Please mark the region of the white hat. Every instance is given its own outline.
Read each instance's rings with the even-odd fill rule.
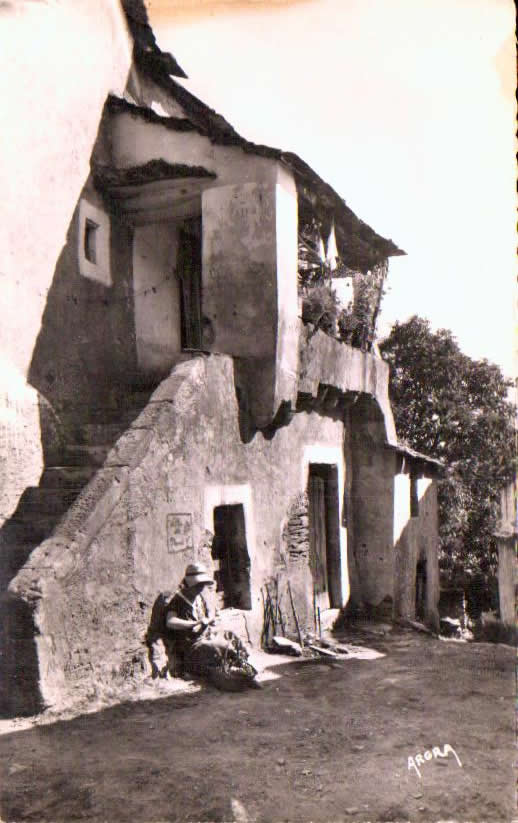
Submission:
[[[193,586],[200,583],[213,584],[214,580],[210,576],[204,565],[197,563],[188,565],[185,571],[184,578],[188,586]]]

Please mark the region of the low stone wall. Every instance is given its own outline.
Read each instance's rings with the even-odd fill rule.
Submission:
[[[302,563],[306,564],[309,559],[310,544],[309,529],[309,503],[307,491],[299,495],[290,508],[287,521],[283,530],[283,539],[285,546],[286,555],[291,564]]]

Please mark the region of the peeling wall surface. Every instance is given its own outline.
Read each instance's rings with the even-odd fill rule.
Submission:
[[[412,518],[393,543],[394,453],[374,443],[373,434],[385,426],[379,409],[375,422],[365,408],[343,418],[313,410],[297,412],[288,424],[267,435],[258,433],[248,442],[242,442],[232,358],[222,355],[197,356],[177,364],[151,397],[146,407],[119,439],[82,493],[55,528],[53,535],[36,548],[10,585],[13,613],[27,627],[33,622],[37,633],[4,649],[3,705],[12,705],[16,699],[19,713],[34,709],[35,703],[13,687],[21,668],[34,671],[42,704],[51,704],[78,685],[101,681],[116,682],[145,664],[144,638],[154,600],[159,591],[175,589],[189,561],[205,562],[214,574],[219,568],[208,533],[215,533],[215,508],[221,506],[243,505],[250,570],[251,609],[234,612],[224,612],[224,620],[255,644],[259,643],[263,621],[262,588],[275,577],[283,588],[289,579],[301,628],[314,630],[314,580],[311,559],[308,481],[311,465],[335,467],[338,481],[339,562],[333,582],[316,600],[320,609],[345,605],[349,598],[349,533],[354,523],[354,551],[363,602],[375,604],[389,594],[407,615],[405,605],[414,595],[411,570],[422,553],[436,561],[433,533],[436,504],[431,485],[422,496],[419,523]],[[439,587],[430,564],[429,584]],[[395,590],[395,567],[402,578]],[[345,461],[352,454],[352,466]]]
[[[123,94],[131,62],[132,44],[119,3],[114,0],[58,0],[52,3],[8,3],[1,13],[0,44],[4,68],[0,78],[0,97],[4,113],[0,138],[2,200],[0,204],[0,285],[2,293],[2,320],[0,324],[0,375],[4,389],[0,393],[0,450],[8,459],[10,478],[0,480],[0,524],[16,506],[20,487],[37,483],[43,461],[37,391],[26,383],[34,347],[54,272],[80,192],[89,174],[89,160],[107,93]],[[28,31],[38,32],[38,36],[28,38]],[[23,305],[23,323],[19,316]]]
[[[271,440],[258,433],[249,444],[241,442],[231,358],[223,356],[198,357],[177,366],[154,394],[149,404],[108,456],[106,462],[48,540],[37,548],[10,588],[32,603],[39,632],[38,651],[43,699],[52,702],[65,684],[84,679],[113,677],[140,651],[152,603],[158,592],[179,584],[186,564],[196,558],[216,568],[209,549],[202,547],[206,528],[213,532],[215,505],[244,503],[251,581],[252,609],[244,614],[250,639],[259,642],[263,617],[261,585],[275,573],[288,574],[302,625],[313,628],[312,578],[308,565],[295,556],[295,516],[307,487],[309,462],[337,461],[340,477],[344,477],[342,422],[314,413],[298,413],[289,426],[279,429]],[[342,530],[343,605],[348,597],[346,533]],[[184,542],[173,539],[180,523]]]
[[[353,428],[353,466],[352,507],[354,514],[354,553],[361,594],[361,602],[376,607],[387,597],[394,600],[394,561],[393,538],[394,494],[394,455],[366,439],[357,430]]]
[[[212,328],[214,337],[210,350],[230,354],[246,361],[248,376],[247,391],[256,424],[261,428],[271,421],[281,402],[296,401],[299,322],[297,316],[297,203],[295,186],[292,178],[285,173],[283,183],[249,183],[210,188],[202,194],[203,244],[203,310]]]

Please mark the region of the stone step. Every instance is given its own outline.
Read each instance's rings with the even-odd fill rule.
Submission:
[[[148,401],[156,386],[139,389],[135,389],[126,391],[121,396],[116,404],[108,406],[104,405],[99,407],[93,406],[89,406],[86,424],[103,425],[118,424],[122,422],[128,417],[132,419],[144,408]]]
[[[100,468],[104,463],[107,455],[110,450],[111,446],[106,444],[102,445],[90,446],[83,444],[71,444],[65,446],[63,458],[63,465],[87,467],[93,467]]]
[[[29,487],[25,491],[17,511],[17,515],[18,519],[31,519],[35,517],[51,515],[61,516],[70,506],[74,501],[79,493],[79,489],[69,489],[41,487]]]
[[[3,548],[3,560],[0,569],[0,592],[4,591],[7,587],[12,579],[27,561],[31,554],[39,543],[31,539],[30,541],[20,539],[17,543],[10,542],[8,546]]]
[[[43,473],[40,483],[40,488],[50,488],[78,490],[82,489],[89,481],[96,471],[96,467],[92,466],[52,466],[46,468]]]
[[[128,405],[128,407],[121,409],[120,418],[120,423],[124,430],[128,428],[143,410],[147,404],[150,396],[148,394],[143,402],[139,404]]]
[[[81,445],[95,446],[112,445],[119,437],[123,432],[125,427],[123,423],[119,422],[100,423],[90,422],[79,427],[75,430],[76,444]]]
[[[42,542],[50,535],[61,518],[62,515],[40,514],[25,518],[20,518],[15,515],[9,522],[9,542],[14,545],[31,544],[35,546]]]

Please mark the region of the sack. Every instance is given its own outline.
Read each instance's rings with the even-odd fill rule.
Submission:
[[[146,643],[150,646],[157,640],[161,638],[163,639],[167,634],[166,621],[166,617],[169,605],[174,593],[170,591],[163,591],[157,597],[153,605],[150,619],[146,635]]]
[[[223,660],[222,665],[209,670],[208,674],[210,682],[220,690],[236,692],[252,687],[257,687],[255,679],[257,672],[253,666],[246,661],[232,662],[228,660]]]

